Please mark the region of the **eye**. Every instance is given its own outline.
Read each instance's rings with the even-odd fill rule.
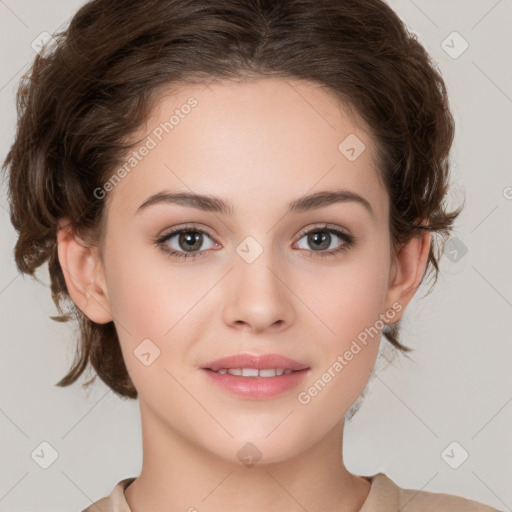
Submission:
[[[208,232],[195,226],[188,226],[174,229],[155,241],[155,244],[165,253],[171,257],[182,258],[192,258],[192,259],[206,255],[208,249],[219,247],[219,245]],[[316,226],[302,234],[298,243],[304,238],[309,246],[314,248],[312,250],[299,246],[300,249],[304,249],[311,253],[311,257],[316,256],[321,257],[332,256],[347,250],[355,244],[355,237],[346,233],[338,228],[323,224]],[[204,247],[205,235],[211,242],[210,246]],[[340,240],[343,242],[336,244],[336,239]]]
[[[347,250],[354,245],[355,237],[335,227],[329,227],[329,225],[323,225],[319,226],[316,226],[303,234],[300,239],[306,238],[306,244],[314,248],[311,252],[311,258],[313,255],[321,257],[330,256]],[[336,239],[340,239],[344,242],[336,244]],[[310,250],[306,246],[305,250]]]
[[[173,257],[184,258],[195,258],[204,254],[206,250],[218,245],[207,232],[201,229],[190,226],[173,230],[157,240],[155,242],[164,252]],[[212,240],[213,244],[208,247],[204,247],[205,236]]]

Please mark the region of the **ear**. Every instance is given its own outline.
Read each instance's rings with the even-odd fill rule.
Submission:
[[[98,248],[88,244],[79,238],[72,229],[69,219],[63,217],[59,222],[57,237],[59,263],[62,269],[68,291],[74,303],[90,320],[100,324],[108,323],[113,320],[108,299],[103,263],[98,253]]]
[[[393,320],[393,323],[399,320],[403,314],[407,306],[417,290],[420,283],[427,264],[431,241],[431,236],[429,231],[421,230],[418,235],[412,238],[401,247],[393,262],[388,285],[388,289],[386,297],[386,308],[391,308],[394,303],[398,302],[402,307],[397,315]]]

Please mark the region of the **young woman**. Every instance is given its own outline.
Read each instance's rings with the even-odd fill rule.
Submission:
[[[342,449],[344,424],[372,374],[382,333],[397,350],[409,350],[399,340],[399,322],[422,280],[431,271],[437,275],[441,235],[447,237],[460,210],[446,211],[444,201],[449,181],[448,157],[455,130],[443,81],[427,53],[382,0],[125,1],[97,0],[86,4],[38,58],[20,88],[18,133],[4,166],[9,170],[12,221],[19,234],[14,254],[19,270],[29,274],[48,261],[54,299],[63,317],[78,322],[81,335],[74,365],[58,385],[71,385],[89,365],[118,396],[140,399],[144,454],[141,475],[119,481],[111,493],[85,510],[110,512],[229,511],[358,511],[495,510],[458,496],[402,489],[383,473],[354,476],[344,467]]]

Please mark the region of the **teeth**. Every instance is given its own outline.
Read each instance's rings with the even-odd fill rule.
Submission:
[[[290,374],[293,371],[290,369],[261,369],[261,370],[250,368],[238,368],[236,369],[220,369],[216,372],[220,374],[225,374],[227,373],[231,375],[246,377],[272,377]]]
[[[283,374],[284,370],[280,369],[279,370],[273,369],[263,369],[259,370],[259,375],[262,377],[272,377],[276,376],[281,375]]]

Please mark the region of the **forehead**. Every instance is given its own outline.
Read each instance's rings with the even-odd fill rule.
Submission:
[[[331,93],[315,83],[281,78],[268,78],[244,82],[224,81],[209,84],[186,84],[161,92],[145,125],[136,135],[137,142],[126,156],[124,179],[118,180],[109,201],[125,214],[133,216],[145,198],[163,190],[200,193],[223,197],[241,208],[257,201],[269,205],[288,205],[293,199],[318,190],[347,188],[364,196],[377,211],[385,212],[387,198],[378,174],[374,141],[361,120]]]

